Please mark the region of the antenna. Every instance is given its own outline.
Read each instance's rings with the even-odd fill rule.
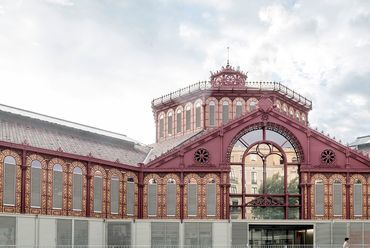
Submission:
[[[230,49],[228,45],[227,50],[227,66],[229,66],[229,49]]]

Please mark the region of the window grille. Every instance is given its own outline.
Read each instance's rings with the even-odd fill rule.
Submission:
[[[3,187],[4,193],[3,204],[6,205],[15,205],[15,201],[16,183],[16,162],[14,158],[10,156],[6,156],[4,160],[4,176]]]
[[[236,114],[235,112],[236,118],[237,118],[241,116],[242,114],[242,104],[239,100],[236,105]]]
[[[214,126],[215,124],[215,106],[214,102],[210,102],[209,105],[209,124],[210,126]]]
[[[77,246],[88,245],[88,241],[89,237],[88,233],[88,221],[86,220],[74,220],[74,245]]]
[[[339,182],[334,182],[333,185],[333,214],[336,216],[341,216],[342,214],[342,184]]]
[[[159,135],[160,137],[164,137],[164,121],[163,117],[162,117],[159,122]]]
[[[186,121],[185,126],[186,124],[186,130],[190,130],[191,126],[191,110],[186,110],[186,115],[185,113],[186,117]]]
[[[167,216],[175,216],[176,212],[176,184],[172,182],[168,182],[167,185],[167,193],[166,200],[167,212]]]
[[[177,113],[177,133],[181,132],[182,128],[182,115],[181,111]]]
[[[201,109],[200,107],[196,107],[196,122],[195,120],[196,124],[196,128],[199,128],[201,125]]]
[[[82,210],[82,172],[80,168],[76,167],[73,172],[73,200],[72,204],[73,210]]]
[[[168,134],[172,134],[172,125],[173,123],[172,118],[172,114],[168,116]]]
[[[363,209],[362,202],[363,202],[362,195],[362,184],[360,183],[356,183],[354,184],[353,197],[353,201],[354,207],[353,205],[354,211],[354,215],[357,216],[362,216],[362,207]]]
[[[227,101],[225,101],[223,102],[222,111],[222,123],[224,124],[228,122],[229,118],[229,106]]]
[[[324,185],[322,181],[317,181],[315,185],[315,215],[318,216],[323,216],[324,214]]]
[[[71,246],[72,244],[72,220],[70,219],[57,219],[56,221],[57,229],[56,245],[59,246]]]
[[[155,183],[153,183],[148,185],[148,215],[152,216],[156,216],[157,212],[157,184]]]
[[[216,183],[208,183],[207,186],[207,215],[210,216],[215,216],[216,214]]]

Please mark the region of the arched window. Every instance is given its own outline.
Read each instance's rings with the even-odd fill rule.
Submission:
[[[4,199],[3,201],[4,205],[10,205],[14,206],[15,204],[16,183],[16,160],[11,156],[6,156],[4,159],[4,180],[3,184],[4,190]]]
[[[294,118],[294,109],[292,108],[289,109],[289,114],[291,118]]]
[[[42,207],[41,206],[41,178],[42,166],[39,160],[33,160],[31,163],[31,207],[38,208]]]
[[[210,101],[209,104],[209,125],[211,126],[215,126],[215,103],[214,101]]]
[[[157,214],[157,182],[155,179],[151,179],[149,180],[148,191],[148,215],[151,216],[156,216]]]
[[[164,137],[164,116],[162,115],[160,115],[159,120],[159,136],[160,138]]]
[[[249,107],[250,111],[252,111],[256,110],[257,106],[257,101],[256,100],[252,100],[251,102],[250,100]]]
[[[300,121],[300,114],[298,110],[296,112],[296,117],[297,121]]]
[[[185,128],[187,131],[191,129],[191,109],[190,105],[188,105],[185,110],[186,110],[185,115]]]
[[[195,112],[195,126],[196,128],[200,128],[201,126],[201,105],[198,101],[198,103],[196,103]]]
[[[118,214],[119,212],[119,180],[118,176],[112,176],[111,179],[110,198],[111,214]]]
[[[306,121],[305,115],[303,114],[302,113],[301,119],[304,124]]]
[[[216,183],[214,179],[212,178],[208,180],[207,185],[207,216],[215,216],[216,214]]]
[[[321,180],[316,180],[315,183],[315,215],[318,216],[324,216],[324,191],[324,182]]]
[[[353,206],[354,216],[362,216],[363,214],[363,195],[362,190],[363,190],[362,186],[362,182],[360,180],[356,180],[353,186]]]
[[[197,214],[198,199],[197,194],[197,187],[198,187],[196,179],[192,178],[191,178],[188,183],[188,215],[191,216],[196,216]]]
[[[284,108],[282,108],[284,113],[287,114],[288,110],[287,106],[284,102],[283,107]]]
[[[175,216],[176,214],[176,181],[173,179],[171,178],[167,180],[167,193],[166,200],[167,212],[167,216]]]
[[[222,123],[224,124],[228,122],[229,120],[229,103],[228,101],[224,101],[222,105]]]
[[[61,165],[59,164],[55,164],[53,168],[53,208],[56,209],[62,209],[63,191],[63,170]]]
[[[180,109],[178,109],[177,112],[176,120],[177,124],[176,123],[177,127],[177,133],[180,133],[182,130],[182,110]]]
[[[236,118],[240,117],[242,114],[242,106],[243,108],[242,103],[241,101],[237,101],[236,104],[236,110],[235,114]]]
[[[337,180],[336,179],[333,183],[333,215],[336,216],[342,216],[342,206],[343,202],[342,195],[342,185],[341,181]]]
[[[279,112],[280,110],[281,112],[281,105],[280,101],[276,101],[276,106]]]
[[[101,213],[102,211],[102,199],[103,193],[102,195],[103,183],[103,176],[101,172],[100,171],[96,171],[94,177],[94,212]]]
[[[169,136],[171,136],[173,131],[172,125],[173,127],[173,113],[171,112],[168,113],[167,122],[168,126],[167,127]]]
[[[127,193],[126,206],[127,210],[127,215],[132,216],[134,215],[135,196],[135,185],[134,178],[132,177],[128,177],[127,180],[127,190],[126,195]]]
[[[81,211],[82,209],[82,172],[81,168],[77,167],[76,166],[73,170],[73,194],[72,209],[76,211]]]

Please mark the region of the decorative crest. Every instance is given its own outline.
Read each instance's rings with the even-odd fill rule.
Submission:
[[[247,78],[247,74],[239,70],[235,70],[232,66],[229,65],[229,59],[226,67],[222,67],[221,71],[211,72],[210,82],[212,86],[213,87],[217,88],[222,87],[245,87],[246,80]]]

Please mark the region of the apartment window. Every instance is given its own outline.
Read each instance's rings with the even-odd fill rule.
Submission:
[[[157,212],[157,183],[155,179],[151,179],[149,180],[148,191],[148,215],[151,216],[156,216]]]
[[[119,179],[117,176],[113,176],[111,179],[110,199],[111,211],[112,214],[118,214],[119,210]]]
[[[82,172],[81,168],[77,167],[75,167],[73,171],[73,197],[72,206],[73,210],[76,210],[81,211],[82,207]]]
[[[236,118],[240,117],[242,114],[242,103],[241,101],[237,101],[236,104],[236,113],[235,111]]]
[[[127,193],[126,191],[127,196],[126,203],[127,211],[127,215],[134,215],[134,211],[135,197],[135,186],[134,179],[131,177],[130,176],[127,180]]]
[[[4,182],[3,186],[4,190],[4,199],[3,201],[4,205],[15,205],[16,182],[16,162],[14,158],[10,156],[6,156],[4,160]]]
[[[176,115],[177,123],[177,133],[181,132],[182,130],[182,112],[181,110],[177,110],[177,117]]]
[[[209,125],[211,126],[215,126],[215,103],[214,101],[210,101],[209,104]]]
[[[98,213],[102,212],[102,195],[103,179],[102,175],[100,171],[97,171],[95,175],[94,176],[94,212],[98,212]]]
[[[31,207],[34,207],[39,208],[41,205],[41,172],[42,166],[39,160],[33,160],[31,164]]]
[[[176,181],[173,179],[168,179],[167,184],[167,193],[166,200],[167,212],[167,216],[175,216],[176,212]]]
[[[252,194],[257,194],[258,193],[257,188],[256,186],[252,186],[251,190],[252,188]]]
[[[152,222],[151,225],[151,247],[156,247],[160,248],[165,247],[178,247],[179,243],[179,223],[175,222]]]
[[[55,164],[53,168],[53,208],[56,209],[60,209],[62,208],[63,190],[63,173],[62,166],[59,164]]]
[[[228,122],[229,120],[229,105],[228,101],[224,101],[222,105],[222,123],[224,124]]]

